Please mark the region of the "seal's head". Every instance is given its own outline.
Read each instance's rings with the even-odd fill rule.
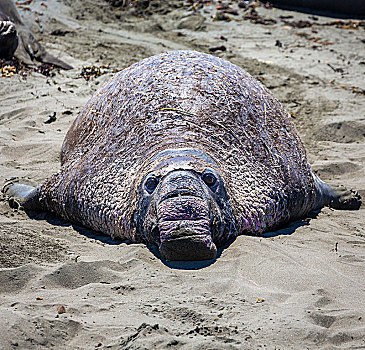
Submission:
[[[221,245],[234,235],[234,222],[224,182],[213,160],[204,152],[192,149],[170,149],[162,152],[154,157],[154,169],[147,174],[141,182],[139,190],[139,207],[135,214],[135,222],[137,229],[145,239],[158,245],[161,253],[166,260],[198,260],[215,259],[217,251],[217,246]]]

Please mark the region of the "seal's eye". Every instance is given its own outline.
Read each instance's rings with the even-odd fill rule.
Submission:
[[[151,193],[154,191],[158,184],[158,180],[157,178],[152,176],[153,177],[148,178],[146,182],[145,183],[145,187],[148,192]]]
[[[204,182],[205,182],[207,186],[212,187],[216,184],[217,180],[215,176],[211,173],[206,173],[204,174],[203,174],[202,178]]]

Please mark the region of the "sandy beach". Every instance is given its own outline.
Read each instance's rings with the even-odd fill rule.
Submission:
[[[5,349],[321,349],[365,349],[365,205],[357,211],[340,211],[326,208],[277,231],[266,233],[263,237],[241,236],[220,252],[214,263],[168,263],[161,260],[154,247],[122,242],[67,222],[49,213],[27,213],[10,208],[4,197],[0,199],[0,348]],[[244,8],[234,2],[227,8],[214,1],[195,7],[184,1],[149,1],[128,9],[103,1],[82,0],[46,1],[36,0],[18,7],[20,15],[49,52],[73,66],[72,71],[56,70],[50,77],[31,71],[0,77],[0,185],[14,177],[35,186],[60,169],[60,147],[69,127],[90,97],[116,72],[146,57],[170,50],[191,49],[213,54],[237,64],[265,84],[290,113],[307,150],[309,160],[314,170],[323,180],[355,189],[365,198],[365,21],[316,15],[261,6]]]

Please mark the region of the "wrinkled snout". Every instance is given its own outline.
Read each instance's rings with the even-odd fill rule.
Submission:
[[[160,251],[166,260],[200,260],[215,259],[217,250],[211,236],[209,199],[204,189],[197,178],[192,173],[174,172],[167,177],[161,186],[159,192],[159,196],[160,200],[157,204],[157,208],[158,225],[160,237]]]

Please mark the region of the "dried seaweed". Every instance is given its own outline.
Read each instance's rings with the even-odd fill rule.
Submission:
[[[19,75],[25,78],[34,71],[48,77],[54,77],[58,68],[52,64],[45,63],[41,63],[33,67],[28,66],[19,60],[15,58],[9,59],[0,59],[0,77],[11,77],[14,75]]]
[[[250,20],[250,22],[256,24],[271,25],[277,23],[276,20],[269,18],[264,18],[264,17],[259,15],[255,8],[251,8],[243,17],[244,20]]]
[[[118,72],[118,69],[110,67],[109,65],[102,65],[100,66],[93,65],[89,66],[83,66],[79,75],[87,81],[91,80],[89,79],[94,79],[105,74]]]

